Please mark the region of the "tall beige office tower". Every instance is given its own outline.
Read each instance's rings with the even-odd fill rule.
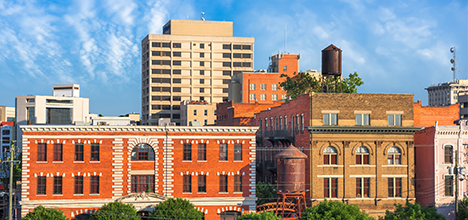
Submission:
[[[163,34],[150,34],[141,41],[142,51],[142,125],[158,125],[159,118],[171,118],[171,121],[180,124],[180,102],[185,100],[205,101],[211,103],[227,101],[228,97],[228,86],[232,75],[253,70],[254,37],[233,37],[233,22],[182,20],[171,20],[163,26]]]

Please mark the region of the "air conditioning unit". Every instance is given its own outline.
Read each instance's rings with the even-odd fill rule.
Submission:
[[[170,123],[166,123],[165,126],[176,126],[176,123],[174,122],[168,122]]]

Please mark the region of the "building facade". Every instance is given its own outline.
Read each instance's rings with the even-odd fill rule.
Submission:
[[[461,173],[466,173],[466,168],[468,168],[467,159],[468,132],[467,121],[463,119],[459,125],[445,126],[436,124],[435,126],[427,127],[423,130],[415,134],[416,164],[415,168],[416,176],[416,201],[424,207],[431,206],[436,208],[438,212],[445,215],[449,219],[454,219],[455,211],[455,182],[458,181],[458,194],[459,198],[465,197],[467,193],[467,184],[466,177],[462,175],[459,176],[460,179],[455,178],[454,171],[456,160],[458,159],[458,166],[464,169]]]
[[[292,143],[299,149],[304,151],[308,158],[306,162],[309,166],[306,170],[306,188],[310,190],[307,195],[310,199],[310,203],[314,205],[324,200],[336,200],[358,205],[367,212],[376,215],[384,214],[386,209],[392,209],[394,203],[403,204],[407,201],[414,203],[415,199],[414,190],[414,143],[413,134],[420,129],[415,128],[413,122],[413,95],[381,94],[348,94],[326,93],[313,93],[299,96],[296,100],[291,100],[287,103],[256,114],[257,127],[262,125],[257,133],[258,158],[259,164],[257,170],[260,176],[262,171],[268,170],[273,176],[276,169],[274,162],[274,155],[282,150],[285,144]]]
[[[461,104],[454,104],[447,106],[421,106],[421,101],[419,100],[416,102],[414,102],[414,127],[426,127],[435,126],[436,122],[439,125],[454,125],[457,120],[459,119],[461,110],[460,108]]]
[[[139,210],[146,210],[168,198],[178,197],[190,200],[196,208],[205,214],[205,219],[219,219],[223,217],[234,216],[246,212],[255,211],[255,137],[256,127],[169,127],[129,126],[63,126],[41,125],[23,125],[22,153],[22,217],[38,206],[53,207],[64,211],[65,215],[72,218],[94,212],[107,202],[117,201],[132,204]]]
[[[217,112],[216,107],[216,103],[212,103],[197,101],[193,101],[185,100],[180,103],[181,107],[181,125],[184,126],[190,125],[191,126],[195,126],[216,125],[216,118]]]
[[[0,122],[9,122],[14,121],[15,117],[15,109],[14,107],[0,106]]]
[[[1,152],[0,153],[0,157],[1,161],[4,161],[7,157],[7,152],[10,152],[11,142],[13,140],[14,134],[13,128],[14,124],[13,122],[0,122],[0,137],[1,143],[0,148]],[[0,177],[3,178],[5,177]]]
[[[171,20],[163,26],[163,35],[150,34],[141,41],[142,53],[142,124],[147,125],[157,125],[159,118],[171,118],[171,121],[180,124],[180,101],[185,100],[194,100],[205,101],[209,103],[216,103],[228,101],[228,88],[232,75],[253,70],[254,38],[246,37],[233,37],[232,22],[181,20]]]
[[[254,118],[255,114],[261,111],[266,110],[269,108],[279,106],[284,101],[275,101],[272,103],[234,103],[231,99],[231,101],[221,103],[217,103],[216,125],[221,126],[255,126],[255,122]]]
[[[436,85],[432,85],[427,88],[425,88],[428,92],[428,100],[429,106],[446,106],[458,103],[459,93],[465,93],[468,89],[468,80],[457,79],[453,82],[440,83]]]

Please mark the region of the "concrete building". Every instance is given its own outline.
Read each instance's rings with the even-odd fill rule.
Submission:
[[[217,114],[216,107],[216,103],[211,103],[199,101],[193,101],[185,100],[180,103],[181,108],[181,126],[196,126],[215,125],[216,123]]]
[[[10,151],[11,144],[11,140],[13,140],[14,134],[13,128],[14,124],[13,122],[0,122],[0,141],[1,139],[0,148],[0,157],[1,161],[5,161],[7,154],[5,153]],[[0,175],[0,178],[4,178],[5,177],[1,177]]]
[[[92,116],[90,117],[91,123],[89,124],[93,125],[108,126],[106,125],[117,126],[122,126],[131,125],[131,122],[130,117],[121,117],[117,116],[111,117],[100,117]]]
[[[460,104],[454,104],[447,106],[421,106],[421,101],[419,100],[416,102],[414,102],[414,127],[428,127],[435,126],[436,122],[440,125],[455,125],[455,121],[459,120],[460,114]],[[462,98],[460,95],[460,100]]]
[[[15,109],[14,107],[0,106],[0,122],[10,122],[14,121],[15,117]]]
[[[76,126],[54,125],[22,125],[23,140],[21,215],[25,215],[39,205],[56,208],[64,212],[67,217],[77,218],[94,212],[106,203],[117,201],[134,205],[137,210],[147,210],[168,198],[186,198],[199,210],[205,214],[204,219],[233,219],[242,213],[255,211],[255,134],[257,127],[191,127],[171,126],[167,127],[143,126]]]
[[[275,155],[291,143],[307,155],[306,164],[311,165],[306,167],[306,188],[310,190],[308,194],[312,206],[324,200],[335,200],[357,205],[371,215],[383,215],[387,209],[393,209],[393,203],[404,204],[408,201],[414,203],[415,199],[414,188],[414,153],[413,134],[420,129],[413,126],[413,95],[389,94],[365,94],[313,93],[301,95],[297,98],[281,105],[255,114],[256,125],[260,127],[257,133],[257,176],[259,181],[276,182],[277,169]]]
[[[429,106],[446,106],[458,103],[459,93],[465,93],[468,89],[468,80],[457,79],[456,81],[452,82],[440,83],[436,85],[432,85],[427,88],[425,88],[428,92],[428,100]]]
[[[218,103],[228,100],[228,87],[232,75],[253,70],[254,37],[233,37],[233,22],[181,20],[171,20],[163,26],[163,34],[150,34],[141,41],[142,53],[142,125],[156,125],[159,118],[169,118],[177,124],[181,123],[180,101],[185,100],[194,100],[205,101],[209,103]]]
[[[435,207],[439,213],[444,214],[449,219],[455,219],[455,181],[458,181],[458,194],[459,198],[465,197],[467,193],[467,187],[466,178],[460,175],[460,179],[456,179],[453,171],[456,160],[458,157],[458,166],[464,168],[464,173],[466,173],[466,169],[468,165],[466,160],[468,140],[468,129],[466,120],[461,120],[461,125],[443,126],[437,124],[431,127],[427,127],[422,131],[416,133],[414,138],[416,153],[416,164],[415,168],[416,178],[416,201],[424,207],[431,206]]]
[[[281,54],[279,53],[270,57],[271,61],[267,71],[265,70],[261,70],[253,72],[244,72],[232,76],[231,81],[229,95],[229,100],[231,100],[235,103],[272,103],[275,101],[287,99],[286,92],[278,85],[286,79],[281,77],[283,73],[291,77],[295,74],[299,72],[299,63],[300,55],[294,54]]]

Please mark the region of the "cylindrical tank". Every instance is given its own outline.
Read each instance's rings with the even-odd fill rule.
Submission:
[[[296,192],[305,190],[305,160],[307,156],[291,144],[291,145],[280,153],[275,156],[277,161],[277,176],[278,190],[282,192]]]
[[[230,94],[232,95],[231,99],[233,102],[234,103],[240,103],[241,101],[240,102],[241,85],[239,82],[236,81],[231,83],[231,89]]]
[[[326,48],[322,51],[322,75],[325,76],[330,76],[328,75],[337,76],[341,76],[342,74],[342,62],[341,58],[342,50],[338,48],[332,44]]]

